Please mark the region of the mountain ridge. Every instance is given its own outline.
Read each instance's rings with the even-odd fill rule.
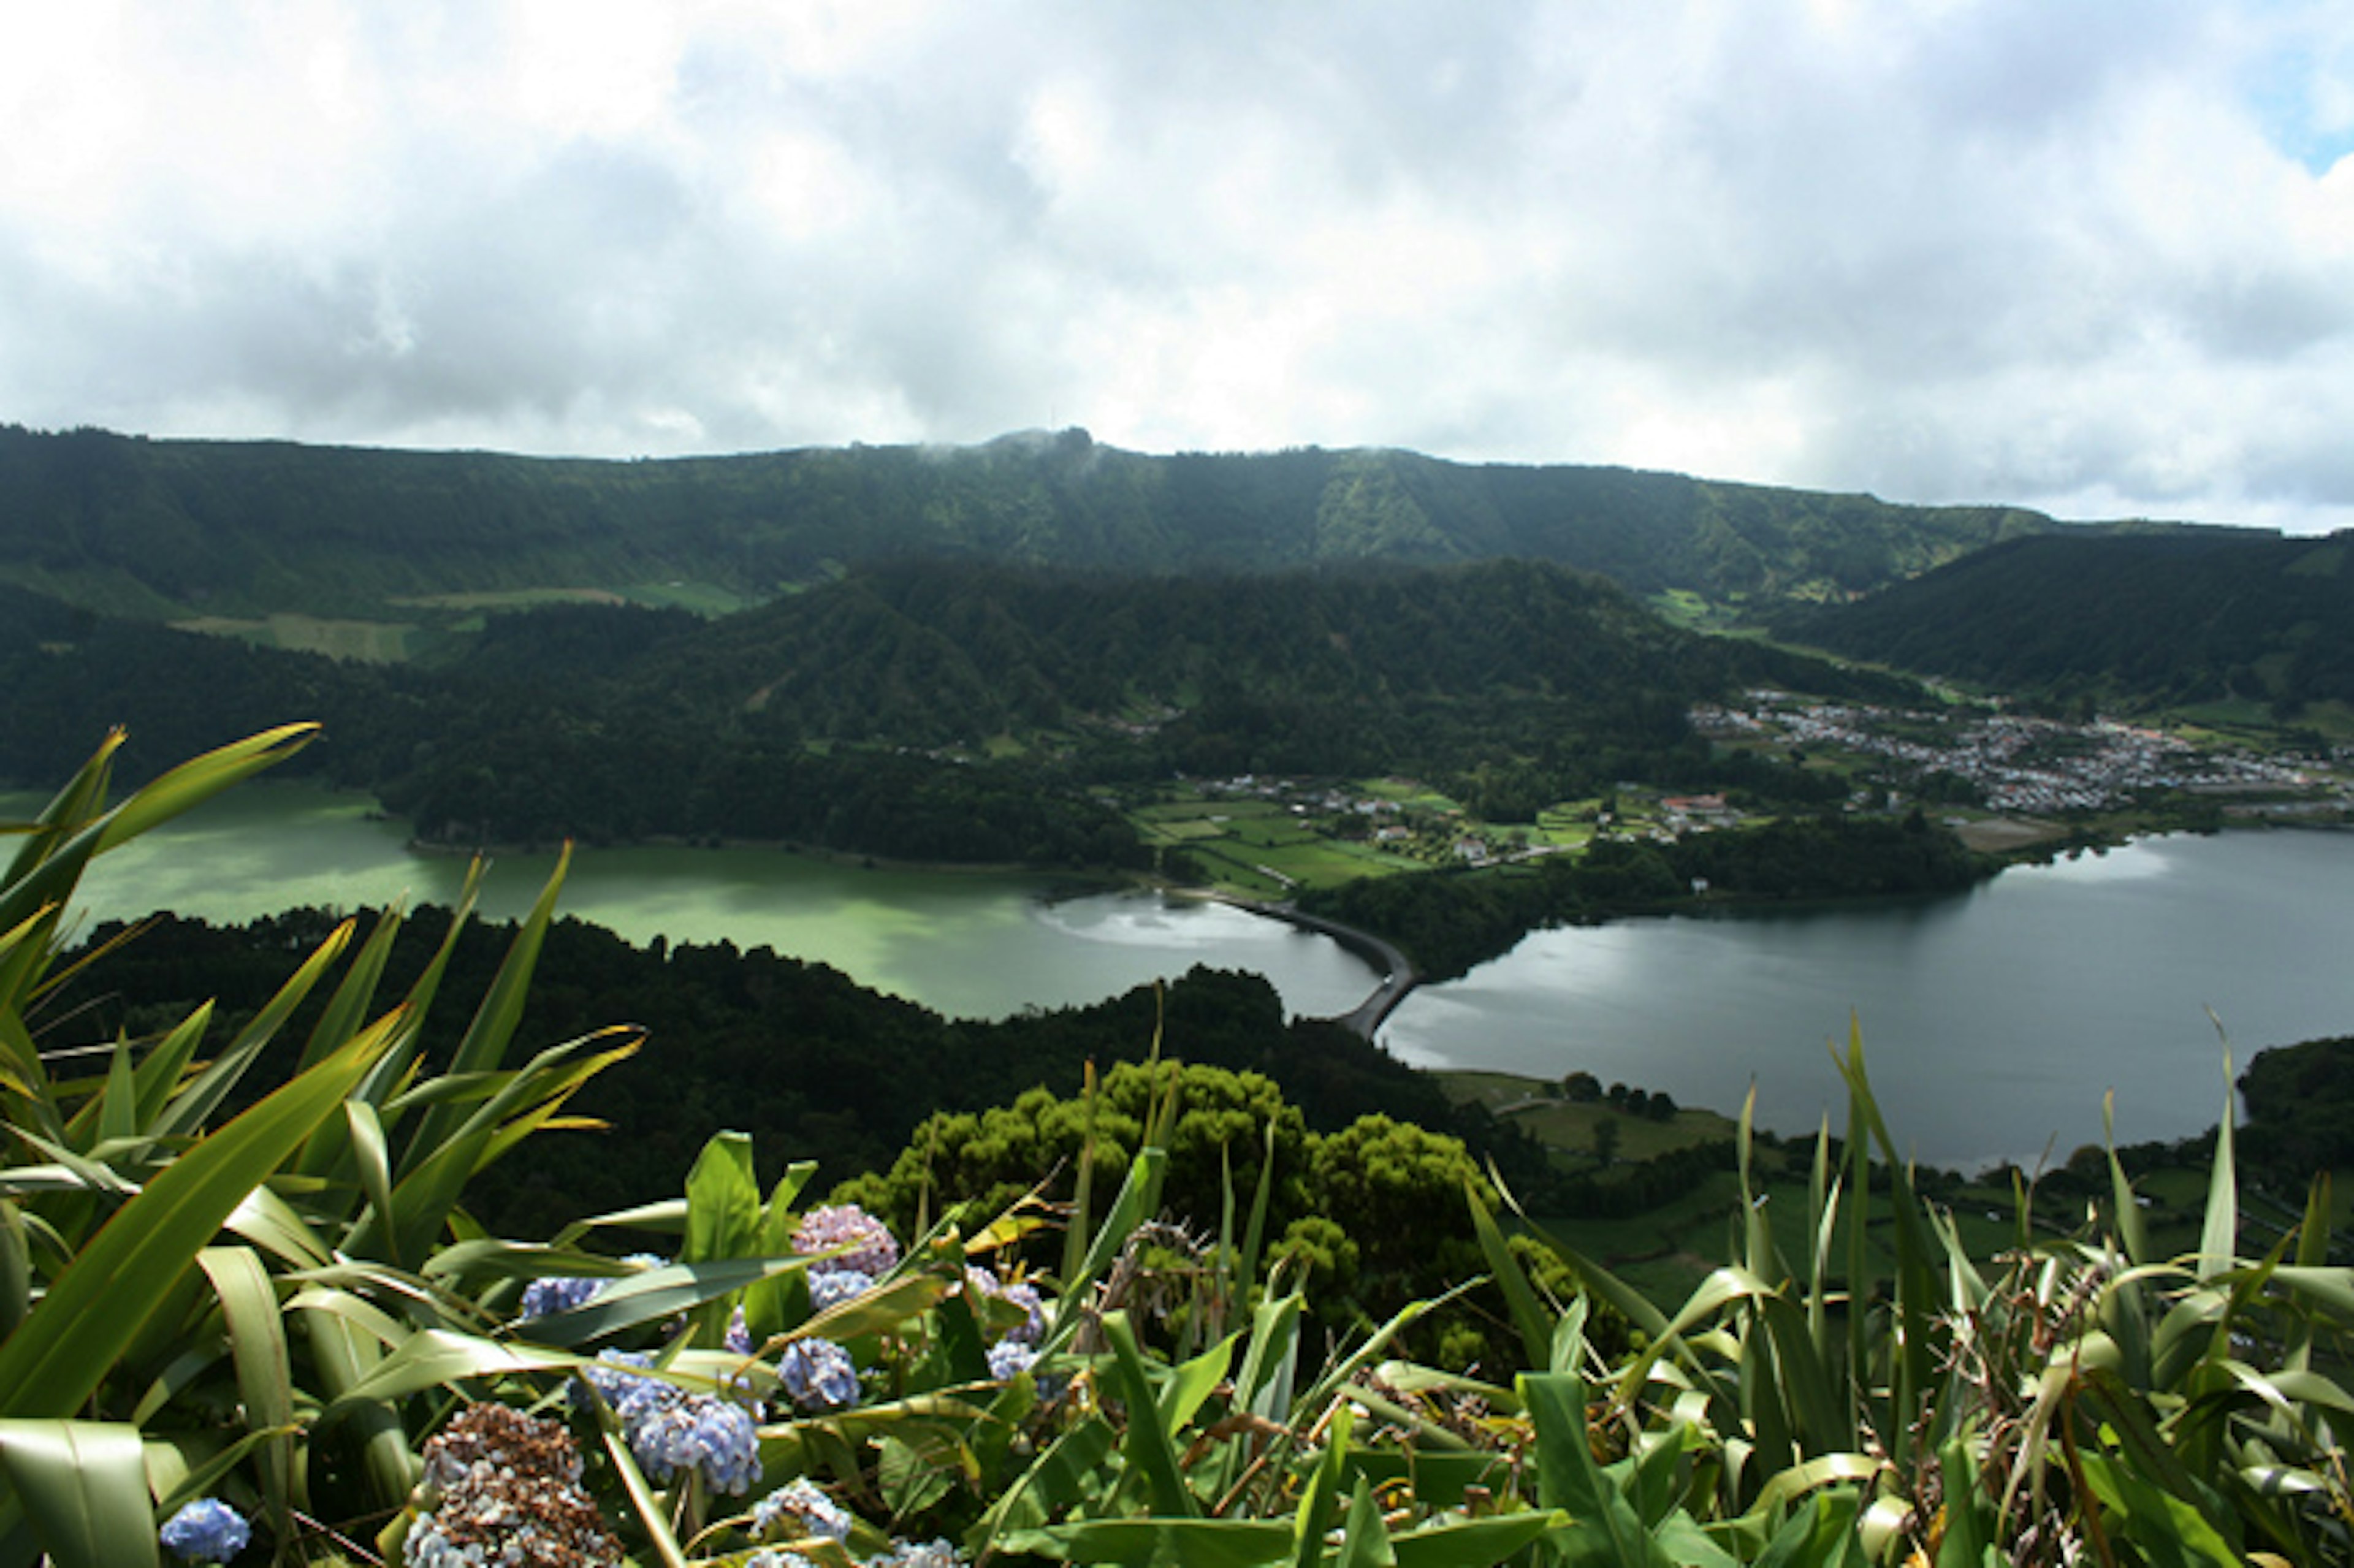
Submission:
[[[197,441],[0,426],[0,578],[85,608],[159,620],[292,611],[382,618],[419,598],[561,587],[610,590],[688,578],[758,600],[875,560],[921,555],[1163,576],[1208,568],[1260,571],[1354,559],[1429,565],[1511,556],[1604,573],[1641,596],[1682,591],[1715,603],[1850,598],[2010,536],[2164,524],[2064,524],[2023,507],[1925,506],[1598,465],[1466,464],[1387,448],[1151,455],[1099,444],[1083,430],[1018,433],[974,447],[852,446],[711,457],[614,460],[318,446],[285,441]]]

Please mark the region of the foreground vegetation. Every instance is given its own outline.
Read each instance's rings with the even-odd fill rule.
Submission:
[[[1899,1163],[1851,1042],[1848,1136],[1816,1140],[1795,1225],[1764,1200],[1745,1118],[1735,1134],[1741,1221],[1724,1261],[1681,1303],[1655,1303],[1539,1225],[1503,1219],[1498,1192],[1465,1167],[1448,1234],[1489,1277],[1493,1327],[1479,1366],[1447,1371],[1426,1355],[1429,1323],[1471,1302],[1470,1285],[1321,1334],[1313,1257],[1270,1234],[1280,1119],[1239,1103],[1221,1133],[1200,1079],[1158,1055],[1076,1101],[1071,1160],[1005,1202],[960,1203],[947,1128],[894,1181],[917,1206],[896,1235],[862,1210],[810,1202],[805,1163],[761,1183],[746,1137],[716,1131],[671,1200],[573,1224],[545,1243],[495,1236],[472,1219],[466,1195],[527,1143],[565,1134],[577,1094],[634,1049],[630,1032],[599,1031],[513,1059],[561,869],[442,1058],[422,1051],[426,1021],[455,999],[437,961],[387,1006],[376,995],[400,921],[334,930],[224,1044],[205,1007],[90,1054],[59,1044],[59,921],[89,861],[302,745],[298,729],[270,732],[172,772],[112,807],[103,751],[26,832],[0,885],[0,1098],[12,1133],[0,1180],[0,1561],[139,1568],[165,1546],[194,1560],[732,1563],[1010,1561],[1459,1564],[2214,1563],[2354,1561],[2354,1506],[2338,1437],[2354,1275],[2326,1265],[2327,1194],[2263,1256],[2243,1256],[2231,1120],[2220,1129],[2195,1246],[2174,1256],[2155,1251],[2126,1167],[2108,1157],[2105,1200],[2068,1235],[2021,1230],[1989,1264]],[[324,996],[291,1072],[232,1115],[240,1080],[309,997]],[[1438,1241],[1444,1222],[1412,1216],[1360,1243]],[[1378,1190],[1383,1160],[1343,1161]],[[1221,1180],[1185,1184],[1214,1148]]]

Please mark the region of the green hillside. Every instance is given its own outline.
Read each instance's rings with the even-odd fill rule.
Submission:
[[[2002,507],[1930,508],[1610,468],[1457,464],[1394,450],[1149,456],[1097,445],[1083,431],[1012,436],[975,448],[857,447],[658,461],[616,461],[130,438],[92,429],[54,434],[0,426],[0,578],[86,607],[156,619],[254,617],[288,612],[398,623],[457,607],[450,597],[587,591],[699,607],[766,598],[856,563],[915,555],[1135,572],[1255,571],[1355,559],[1427,564],[1508,556],[1549,560],[1608,575],[1641,595],[1681,589],[1714,602],[1850,596],[2002,539],[2058,526],[2041,514]]]
[[[1789,636],[1838,652],[2009,691],[2145,705],[2257,704],[2278,717],[2292,717],[2312,704],[2354,702],[2354,541],[2343,535],[2318,539],[2217,532],[2112,537],[2065,535],[2020,539],[1991,548],[1853,604],[1788,615],[1781,624]]]

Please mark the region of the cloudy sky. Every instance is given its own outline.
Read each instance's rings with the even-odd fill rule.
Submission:
[[[2076,516],[2147,514],[2318,529],[2354,525],[2354,7],[2333,0],[1504,0],[1448,6],[1341,0],[608,4],[605,0],[1,2],[8,24],[0,89],[0,421],[144,432],[628,456],[862,442],[973,442],[1016,428],[1076,426],[1144,451],[1390,444],[1465,460],[1611,462],[1925,501],[2008,500]]]

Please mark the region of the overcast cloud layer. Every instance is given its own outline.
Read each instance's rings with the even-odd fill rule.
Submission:
[[[35,426],[621,456],[905,440],[973,442],[1018,427],[1076,425],[1140,450],[1392,444],[1458,459],[1619,463],[1925,501],[2012,501],[2073,515],[2158,515],[2321,529],[2354,522],[2354,6],[2250,0],[1778,0],[1480,5],[817,3],[99,4],[12,10],[0,74],[0,418]]]

